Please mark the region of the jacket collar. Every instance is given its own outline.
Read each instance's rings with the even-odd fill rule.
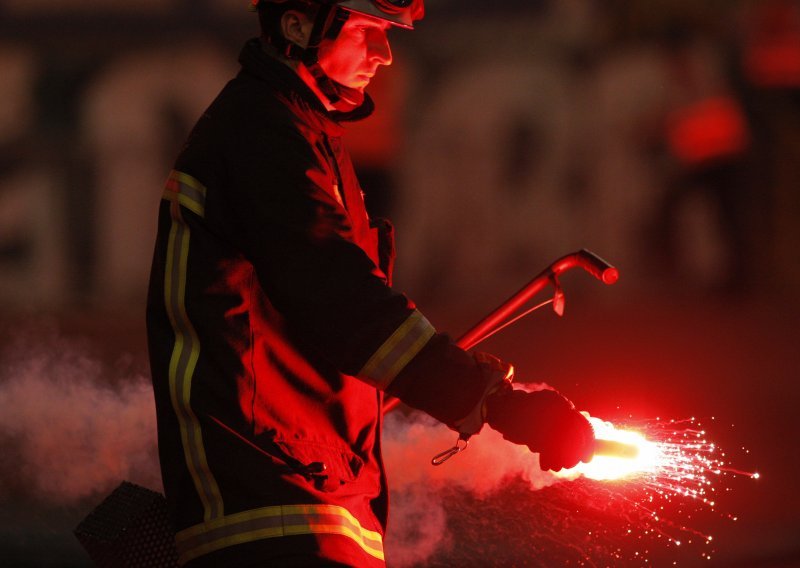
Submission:
[[[242,73],[248,74],[268,83],[298,106],[316,115],[323,130],[332,134],[340,134],[342,128],[339,123],[361,120],[371,115],[374,109],[374,104],[369,95],[365,94],[364,103],[357,108],[348,112],[328,111],[316,95],[302,80],[293,69],[271,56],[262,49],[261,41],[258,37],[247,41],[240,54],[239,61],[242,67]]]

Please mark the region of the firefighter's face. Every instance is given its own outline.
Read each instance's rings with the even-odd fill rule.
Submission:
[[[333,80],[347,87],[364,91],[380,65],[391,65],[392,55],[387,35],[391,23],[352,12],[335,41],[326,41],[321,44],[319,54],[319,63],[327,75]]]

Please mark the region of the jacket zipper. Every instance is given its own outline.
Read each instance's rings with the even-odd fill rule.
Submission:
[[[337,191],[344,209],[349,212],[345,195],[345,190],[339,166],[338,161],[329,140],[328,136],[323,136],[323,145],[331,161],[331,165],[334,171],[336,179],[336,185],[333,191]]]

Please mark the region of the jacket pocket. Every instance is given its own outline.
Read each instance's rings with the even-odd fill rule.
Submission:
[[[328,492],[333,492],[343,485],[357,480],[365,464],[362,459],[350,451],[325,444],[301,440],[280,440],[276,439],[274,443],[290,459],[285,460],[294,472],[301,475],[314,485],[317,490]]]

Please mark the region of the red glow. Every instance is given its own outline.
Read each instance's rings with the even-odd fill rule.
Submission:
[[[666,130],[671,149],[678,158],[688,164],[695,164],[718,158],[739,154],[749,145],[749,135],[743,112],[738,103],[729,97],[714,97],[699,102],[679,110],[671,116]]]

